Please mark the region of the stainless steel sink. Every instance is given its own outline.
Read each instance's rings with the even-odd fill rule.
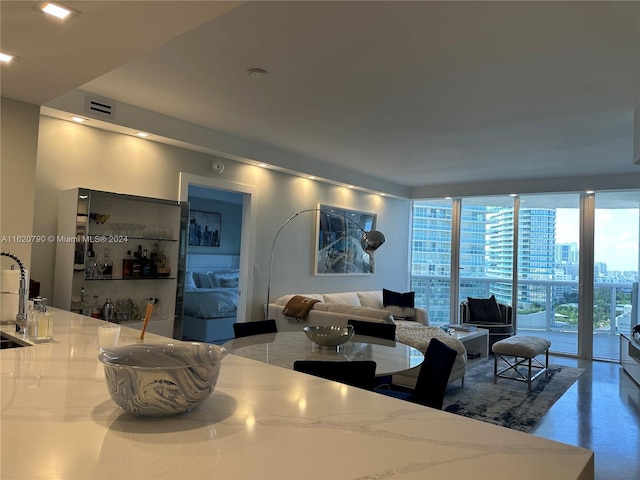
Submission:
[[[6,332],[0,332],[0,349],[16,348],[21,347],[26,347],[31,346],[30,344],[22,341],[5,333]]]

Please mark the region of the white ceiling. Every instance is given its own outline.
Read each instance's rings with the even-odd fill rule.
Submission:
[[[65,93],[77,89],[199,127],[200,137],[221,135],[298,158],[301,172],[311,160],[330,173],[333,167],[367,175],[403,187],[519,179],[626,174],[639,175],[640,167],[633,164],[633,111],[640,101],[640,2],[257,2],[229,4],[218,2],[63,2],[83,12],[66,25],[54,24],[30,8],[30,2],[2,2],[1,47],[23,57],[14,65],[2,68],[2,95],[42,105]],[[245,73],[253,67],[265,68],[269,75],[258,80]],[[268,160],[277,166],[278,154]]]

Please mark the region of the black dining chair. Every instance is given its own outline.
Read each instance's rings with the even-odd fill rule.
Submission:
[[[395,341],[396,337],[396,324],[391,324],[350,319],[349,319],[347,323],[353,326],[355,334],[379,338],[387,340]],[[374,388],[380,387],[384,385],[390,385],[392,382],[392,377],[391,375],[376,377]]]
[[[293,362],[293,370],[300,372],[335,381],[349,385],[373,391],[375,378],[376,362],[371,360],[351,361],[332,361],[310,360],[301,360]]]
[[[277,333],[277,328],[276,321],[272,319],[265,320],[233,323],[234,337],[236,338],[247,337],[247,336],[271,333]]]
[[[395,340],[396,332],[396,325],[394,324],[383,323],[363,321],[361,320],[349,319],[347,323],[354,327],[354,334],[359,335],[369,336],[391,340]]]
[[[445,392],[451,371],[453,367],[457,354],[455,350],[434,337],[430,342],[425,353],[425,358],[420,368],[414,391],[399,391],[391,389],[376,389],[375,391],[382,394],[409,401],[442,410]]]

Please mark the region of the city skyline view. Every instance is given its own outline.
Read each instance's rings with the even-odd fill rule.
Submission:
[[[594,249],[594,263],[606,263],[608,271],[639,271],[639,239],[640,235],[639,214],[637,209],[596,209],[595,214]],[[579,245],[579,214],[577,209],[557,208],[556,213],[556,244],[569,243],[575,243]]]

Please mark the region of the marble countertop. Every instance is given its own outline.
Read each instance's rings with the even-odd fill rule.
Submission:
[[[593,452],[343,385],[231,354],[224,359],[220,380],[212,397],[191,413],[165,419],[138,418],[124,412],[110,399],[98,355],[97,330],[99,320],[54,309],[54,342],[0,351],[1,393],[1,479],[159,479],[366,479],[592,479],[594,475]],[[123,326],[119,344],[137,343],[140,332]],[[171,340],[147,332],[145,344]],[[11,333],[12,327],[3,325],[2,330]]]

